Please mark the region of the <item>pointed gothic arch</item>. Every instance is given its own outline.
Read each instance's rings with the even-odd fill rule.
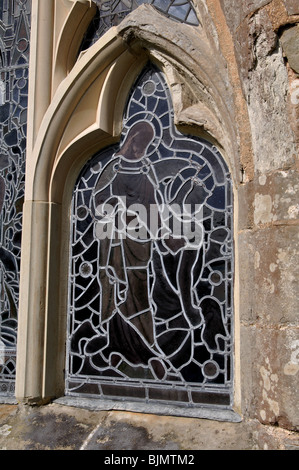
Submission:
[[[122,129],[122,118],[128,94],[133,84],[148,60],[157,65],[164,72],[174,106],[175,125],[194,135],[204,136],[214,144],[218,142],[234,180],[237,169],[236,160],[227,156],[234,154],[232,143],[233,139],[228,138],[232,131],[231,120],[227,118],[225,104],[221,97],[221,82],[211,79],[208,87],[203,86],[209,79],[208,62],[215,61],[205,44],[201,43],[204,64],[196,65],[189,51],[182,52],[181,46],[173,44],[169,18],[162,18],[145,4],[135,11],[128,17],[137,19],[140,13],[153,14],[161,34],[158,38],[153,31],[149,37],[141,38],[139,28],[134,29],[126,36],[131,27],[122,22],[122,29],[112,28],[80,57],[56,89],[38,130],[28,166],[24,216],[23,243],[27,246],[22,265],[22,310],[20,314],[20,329],[23,333],[22,340],[18,346],[17,397],[23,401],[32,400],[36,402],[64,395],[65,341],[67,302],[68,256],[69,236],[69,213],[72,194],[75,182],[81,169],[91,156],[101,149],[119,141]],[[39,220],[39,230],[34,232],[35,220]],[[189,34],[190,30],[182,29],[179,34]],[[39,296],[36,296],[36,285],[40,285]],[[194,76],[194,67],[200,72]],[[30,383],[24,379],[31,376]],[[24,350],[25,343],[31,346]],[[223,116],[222,127],[219,116]],[[29,321],[32,328],[27,327]]]

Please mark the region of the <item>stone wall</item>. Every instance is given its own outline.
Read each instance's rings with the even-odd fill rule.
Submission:
[[[295,0],[255,0],[248,2],[236,0],[220,0],[233,43],[243,95],[247,104],[252,140],[252,168],[244,168],[244,176],[239,188],[239,242],[241,355],[242,413],[263,423],[275,424],[288,429],[298,429],[298,389],[299,355],[298,321],[299,235],[298,228],[299,198],[298,167],[299,109],[299,3]]]

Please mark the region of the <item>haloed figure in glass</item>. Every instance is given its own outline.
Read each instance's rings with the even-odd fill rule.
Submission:
[[[102,150],[88,161],[77,181],[73,199],[69,332],[68,393],[107,396],[129,396],[142,399],[157,393],[167,399],[186,402],[201,399],[188,393],[190,385],[195,394],[214,381],[230,389],[230,318],[231,314],[230,287],[231,280],[230,181],[227,168],[217,150],[206,141],[179,133],[174,125],[170,98],[164,77],[156,68],[149,64],[134,85],[125,111],[121,143]]]
[[[189,182],[182,179],[176,183],[176,197],[170,205],[168,195],[172,181],[164,177],[169,161],[152,163],[146,156],[146,151],[154,138],[154,129],[150,122],[142,121],[133,125],[129,130],[123,144],[100,173],[93,195],[95,216],[97,220],[94,236],[100,240],[98,275],[101,291],[101,302],[98,323],[103,333],[91,338],[84,349],[96,368],[104,368],[109,360],[114,367],[123,359],[132,365],[147,364],[158,378],[164,377],[171,364],[181,367],[190,360],[192,353],[192,342],[186,339],[192,329],[202,326],[203,320],[193,290],[195,280],[199,278],[202,267],[203,247],[203,232],[200,218],[204,201],[211,193],[196,181]],[[177,327],[157,336],[157,328],[173,319]],[[181,160],[175,170],[186,168],[186,161]]]

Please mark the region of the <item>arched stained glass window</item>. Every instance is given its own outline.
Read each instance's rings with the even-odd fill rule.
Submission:
[[[14,395],[18,307],[19,293],[19,276],[22,221],[22,210],[24,195],[25,165],[27,109],[29,48],[31,0],[2,0],[0,11],[0,140],[1,144],[0,163],[0,396]]]
[[[174,126],[171,98],[163,74],[152,65],[148,65],[135,84],[127,104],[121,140],[119,144],[104,149],[89,160],[82,170],[74,189],[71,214],[70,277],[68,321],[66,395],[135,400],[148,403],[170,403],[189,407],[203,405],[230,407],[232,398],[232,349],[233,321],[232,283],[233,276],[232,187],[229,171],[217,149],[207,141],[180,133]]]
[[[94,2],[97,6],[97,12],[84,39],[81,50],[88,48],[92,44],[110,28],[117,25],[131,12],[140,6],[140,5],[145,3],[153,5],[159,12],[176,21],[188,24],[192,26],[198,26],[199,22],[191,0],[118,0],[110,1],[94,0]]]

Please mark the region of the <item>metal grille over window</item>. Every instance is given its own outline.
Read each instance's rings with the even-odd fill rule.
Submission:
[[[25,161],[27,109],[29,47],[31,0],[3,0],[1,3],[0,16],[0,139],[1,143],[0,166],[0,303],[0,395],[13,395],[14,391],[18,308],[20,255],[22,222],[22,208],[24,195]]]
[[[87,33],[81,48],[82,51],[89,47],[110,28],[117,25],[130,13],[141,5],[145,3],[153,5],[158,11],[175,21],[187,24],[193,26],[198,26],[199,22],[195,10],[191,1],[189,0],[117,0],[113,1],[93,0],[97,7],[97,12],[93,21]]]
[[[68,322],[66,395],[118,399],[126,399],[149,403],[170,403],[188,407],[205,406],[231,407],[232,391],[232,342],[233,316],[232,293],[233,266],[232,227],[232,185],[228,169],[217,149],[205,140],[179,133],[174,127],[171,99],[163,73],[149,64],[137,81],[128,100],[120,144],[101,150],[84,166],[74,189],[71,220],[70,277]]]

